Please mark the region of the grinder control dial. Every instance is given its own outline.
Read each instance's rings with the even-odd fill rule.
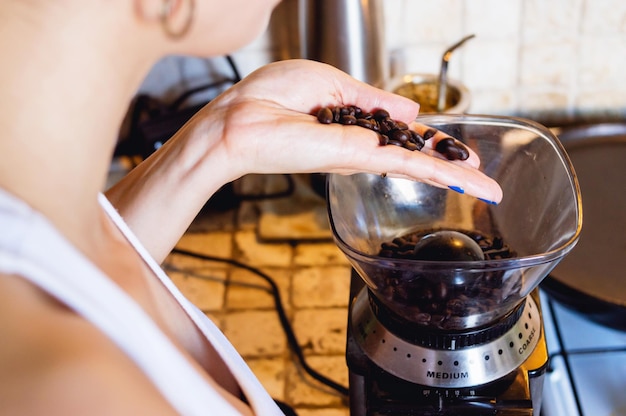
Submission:
[[[504,334],[485,343],[466,347],[453,345],[448,349],[436,349],[414,344],[394,334],[378,320],[369,304],[367,290],[362,290],[356,297],[352,306],[351,321],[352,329],[357,343],[369,359],[383,370],[404,380],[427,386],[442,388],[458,388],[482,385],[502,378],[520,366],[529,358],[539,341],[542,329],[540,311],[532,295],[526,298],[518,319]]]

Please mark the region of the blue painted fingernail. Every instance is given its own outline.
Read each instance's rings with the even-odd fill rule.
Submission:
[[[454,186],[448,186],[448,188],[452,190],[461,194],[464,194],[465,192],[463,188],[462,187]]]
[[[496,202],[481,198],[477,198],[480,200],[488,204],[493,205],[498,205],[498,203]]]

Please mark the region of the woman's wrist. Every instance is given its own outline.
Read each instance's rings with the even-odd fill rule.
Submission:
[[[192,119],[157,151],[141,163],[120,181],[106,192],[107,197],[120,213],[129,226],[157,261],[163,261],[210,197],[225,184],[235,179],[228,155],[221,143],[222,127],[220,121],[204,113],[203,116]]]

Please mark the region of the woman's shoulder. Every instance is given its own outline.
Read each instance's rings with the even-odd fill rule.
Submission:
[[[152,384],[124,353],[96,328],[37,287],[18,276],[0,273],[0,333],[3,340],[0,344],[0,408],[0,414],[155,414],[173,414],[173,410]]]

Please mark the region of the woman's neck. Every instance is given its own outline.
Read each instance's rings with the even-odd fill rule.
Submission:
[[[44,214],[65,233],[76,238],[97,218],[97,194],[104,185],[120,125],[132,96],[154,60],[149,57],[149,50],[140,57],[128,42],[122,42],[120,34],[109,33],[94,26],[99,20],[86,16],[68,21],[52,7],[42,10],[17,10],[23,13],[9,17],[6,9],[0,11],[0,25],[6,33],[14,34],[0,36],[0,52],[4,62],[0,69],[0,129],[0,186],[16,195]],[[77,40],[75,33],[83,34]]]

